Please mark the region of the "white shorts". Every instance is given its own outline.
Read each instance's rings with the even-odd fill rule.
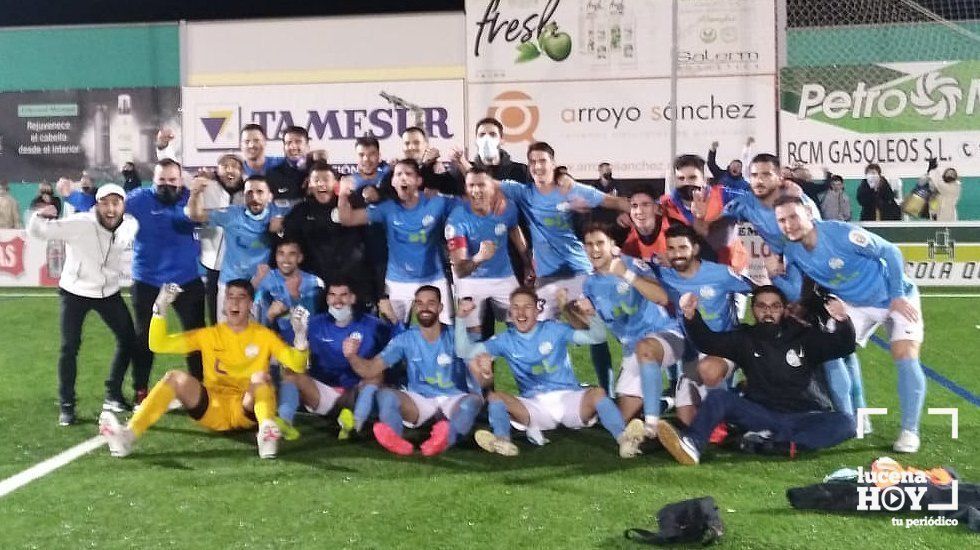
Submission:
[[[499,321],[505,321],[509,305],[510,293],[519,286],[514,276],[499,278],[461,278],[456,281],[455,291],[458,299],[472,298],[476,307],[474,311],[464,319],[468,328],[480,326],[485,304],[489,301],[494,309],[495,318]]]
[[[459,402],[461,400],[469,394],[462,393],[457,395],[430,397],[426,397],[414,392],[405,390],[401,390],[412,400],[418,410],[418,418],[416,422],[402,421],[406,427],[413,428],[420,426],[429,420],[440,411],[447,419],[451,418],[453,410]]]
[[[622,358],[620,373],[615,388],[617,395],[624,395],[643,398],[641,378],[638,361],[635,352]],[[672,366],[683,354],[685,343],[684,337],[680,334],[675,332],[665,332],[647,334],[642,338],[651,338],[657,340],[663,348],[664,355],[661,366]]]
[[[390,301],[396,315],[401,320],[408,323],[414,303],[416,290],[423,285],[431,285],[440,289],[443,310],[439,318],[442,323],[451,325],[453,312],[452,307],[452,298],[445,277],[425,282],[398,282],[386,280],[386,286]]]
[[[574,429],[590,426],[596,422],[595,416],[584,423],[581,418],[581,404],[587,390],[561,390],[541,393],[530,398],[516,397],[527,409],[531,423],[527,426],[512,420],[512,425],[519,430],[525,431],[530,428],[542,431],[551,430],[561,426]]]
[[[706,396],[708,391],[708,387],[698,382],[687,374],[689,369],[682,369],[682,374],[678,377],[677,386],[675,392],[675,407],[690,406],[699,406],[701,402]],[[726,379],[731,376],[735,369],[735,363],[729,359],[721,358],[727,365]],[[700,352],[694,366],[695,371],[699,362],[708,356]]]
[[[544,300],[543,311],[538,315],[538,320],[548,320],[558,318],[560,313],[558,310],[556,295],[559,289],[564,288],[567,292],[567,298],[569,302],[573,301],[579,298],[583,295],[583,287],[588,275],[578,275],[571,277],[543,277],[538,279],[536,291],[540,300]]]
[[[311,413],[322,416],[327,415],[335,406],[337,402],[343,394],[345,390],[342,388],[337,388],[329,386],[311,377],[319,393],[319,402],[317,408],[312,408],[305,406],[306,410]]]
[[[920,343],[924,340],[924,325],[919,294],[917,292],[906,297],[913,305],[919,314],[919,320],[913,323],[900,313],[890,312],[887,308],[867,307],[855,307],[845,302],[845,309],[855,327],[856,341],[862,348],[866,345],[871,336],[880,325],[884,324],[889,334],[890,342],[901,340],[909,340]]]

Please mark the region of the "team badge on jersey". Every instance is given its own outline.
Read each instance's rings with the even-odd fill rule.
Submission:
[[[363,339],[363,335],[359,332],[355,331],[351,333],[349,337],[352,339],[361,340]]]
[[[550,353],[554,349],[551,342],[542,342],[539,346],[539,351],[542,355],[546,355]]]
[[[802,364],[801,358],[802,354],[797,354],[796,350],[790,349],[786,354],[786,361],[790,366],[795,367],[800,367]]]
[[[250,344],[244,349],[244,353],[247,358],[255,358],[259,353],[259,349],[258,345],[254,344]]]
[[[828,262],[828,265],[831,269],[838,270],[844,267],[844,263],[843,259],[836,257],[832,257]]]
[[[699,290],[699,295],[704,298],[709,299],[714,297],[718,294],[714,287],[710,286],[702,286]]]
[[[337,208],[333,208],[331,212],[330,217],[331,221],[335,223],[336,224],[340,224],[341,222],[340,223],[339,209]]]
[[[444,235],[446,240],[453,239],[456,235],[456,231],[455,227],[451,224],[446,224],[444,231]]]
[[[444,366],[452,364],[452,358],[445,353],[440,353],[437,357],[436,361],[438,365]]]
[[[854,244],[862,247],[866,247],[870,244],[870,240],[867,234],[863,231],[857,229],[851,230],[848,235],[848,239]]]
[[[432,215],[427,215],[423,217],[422,221],[422,225],[425,227],[432,225],[434,223],[435,219]]]
[[[502,236],[507,232],[507,228],[505,224],[501,223],[496,224],[496,225],[494,229],[494,233],[498,236]]]
[[[568,201],[564,201],[557,203],[555,209],[559,212],[566,212],[570,209],[570,205]]]
[[[630,286],[629,283],[625,282],[626,281],[621,281],[616,285],[616,289],[619,294],[626,294],[629,290]]]
[[[651,269],[648,263],[638,258],[634,258],[632,262],[635,268],[641,271],[645,272],[649,272]]]

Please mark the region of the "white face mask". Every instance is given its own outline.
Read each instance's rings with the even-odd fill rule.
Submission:
[[[870,186],[876,186],[880,181],[880,176],[877,174],[875,174],[871,173],[873,174],[868,174],[866,178]]]
[[[335,320],[335,321],[341,324],[346,324],[352,319],[352,307],[348,305],[338,307],[330,306],[327,308],[329,313]]]
[[[499,158],[499,147],[500,141],[499,137],[488,135],[483,135],[485,136],[478,137],[476,141],[479,157],[485,162],[495,160]]]

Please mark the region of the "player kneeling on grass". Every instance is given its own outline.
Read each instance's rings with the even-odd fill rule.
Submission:
[[[364,340],[350,337],[343,342],[343,352],[356,373],[364,379],[378,379],[383,371],[403,360],[407,362],[407,384],[402,390],[384,389],[377,393],[378,416],[380,421],[374,424],[373,431],[378,442],[386,449],[395,454],[407,456],[414,452],[413,444],[403,438],[403,423],[415,428],[434,418],[439,418],[432,427],[430,437],[420,447],[423,456],[434,456],[441,453],[471,431],[476,417],[484,403],[479,395],[468,393],[467,372],[464,364],[456,356],[455,338],[452,327],[441,325],[438,320],[443,308],[441,291],[434,285],[422,285],[415,291],[414,305],[418,324],[394,337],[379,354],[371,359],[365,359],[358,355]]]
[[[672,456],[683,464],[698,464],[712,429],[722,420],[746,430],[741,443],[742,451],[795,456],[797,450],[812,450],[834,446],[854,436],[854,420],[847,414],[831,411],[831,401],[818,383],[822,362],[848,355],[854,351],[854,328],[840,300],[833,298],[824,305],[831,318],[825,325],[806,325],[784,314],[787,299],[775,286],[762,286],[754,291],[751,306],[756,325],[741,325],[733,331],[712,333],[700,315],[697,295],[688,292],[680,298],[686,333],[696,347],[709,355],[731,359],[743,370],[747,383],[744,397],[723,389],[709,390],[689,428],[679,433],[666,421],[658,423],[659,440]]]
[[[460,355],[472,360],[470,367],[478,380],[487,388],[493,380],[492,356],[503,357],[509,364],[519,390],[519,397],[493,390],[488,395],[488,413],[492,431],[480,430],[475,433],[476,442],[486,451],[507,456],[516,456],[519,450],[511,440],[511,423],[527,433],[529,440],[540,445],[547,443],[541,432],[562,426],[577,429],[593,424],[597,416],[604,428],[618,441],[620,457],[629,458],[636,456],[644,435],[643,421],[636,419],[626,425],[620,411],[602,388],[595,387],[583,389],[576,378],[568,352],[568,343],[591,345],[606,341],[605,326],[594,312],[582,313],[589,321],[589,330],[577,330],[565,323],[551,320],[538,322],[539,301],[534,289],[519,288],[511,293],[509,313],[512,326],[505,332],[473,345],[464,344],[460,349]]]
[[[584,232],[585,249],[595,272],[586,279],[583,289],[588,304],[567,309],[570,318],[583,309],[593,309],[623,346],[623,356],[620,375],[616,387],[618,406],[624,418],[631,419],[642,410],[647,437],[656,437],[663,383],[661,365],[672,366],[684,353],[684,340],[679,323],[667,312],[668,297],[663,288],[655,281],[650,266],[641,260],[625,256],[616,257],[613,253],[614,243],[606,226],[590,225]]]
[[[281,433],[275,421],[276,401],[269,369],[269,359],[273,356],[285,367],[296,372],[304,372],[307,361],[307,322],[309,314],[304,308],[295,308],[290,317],[294,334],[294,347],[288,347],[273,331],[249,319],[255,292],[249,280],[239,279],[227,282],[223,306],[226,321],[213,326],[175,334],[167,334],[166,311],[181,291],[178,285],[170,283],[162,287],[154,305],[149,334],[149,348],[156,353],[185,354],[195,351],[202,352],[204,371],[203,384],[185,371],[171,370],[153,387],[139,409],[124,427],[110,411],[103,412],[99,421],[100,433],[107,438],[111,456],[124,457],[130,454],[135,441],[167,411],[169,403],[176,397],[186,409],[190,417],[204,427],[216,431],[227,431],[253,428],[258,424],[258,450],[260,458],[275,458]]]
[[[310,366],[306,374],[284,370],[279,396],[279,415],[285,422],[280,427],[286,435],[292,429],[292,421],[299,403],[312,413],[323,417],[337,410],[337,420],[340,427],[338,439],[347,440],[353,430],[359,432],[374,406],[376,392],[382,381],[381,374],[372,379],[363,378],[356,373],[343,351],[343,343],[348,337],[359,342],[357,352],[360,357],[375,357],[389,341],[392,327],[377,317],[355,309],[357,298],[352,290],[354,284],[342,278],[328,283],[326,299],[328,311],[311,317],[309,324],[309,335],[311,355]]]

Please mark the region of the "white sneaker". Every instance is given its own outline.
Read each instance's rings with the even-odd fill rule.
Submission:
[[[490,453],[506,456],[517,456],[519,452],[518,448],[512,441],[502,438],[496,436],[491,432],[487,430],[479,430],[474,433],[474,438],[480,448]]]
[[[257,434],[258,453],[261,459],[271,459],[276,458],[278,447],[278,442],[282,436],[281,432],[274,420],[266,419],[260,425]]]
[[[902,430],[898,438],[893,445],[893,450],[897,452],[906,453],[917,453],[920,447],[920,438],[916,433],[909,430]]]
[[[633,419],[627,425],[623,432],[618,438],[619,448],[619,454],[621,458],[634,458],[640,453],[639,446],[644,439],[645,427],[644,422],[639,419]]]
[[[128,426],[122,425],[113,413],[109,411],[104,411],[100,414],[99,421],[99,432],[107,441],[111,456],[121,458],[128,456],[132,451],[136,438],[136,436]]]
[[[674,427],[668,421],[658,422],[658,437],[661,443],[670,454],[680,463],[686,465],[695,465],[699,463],[700,457],[700,453],[688,437],[681,437]]]

